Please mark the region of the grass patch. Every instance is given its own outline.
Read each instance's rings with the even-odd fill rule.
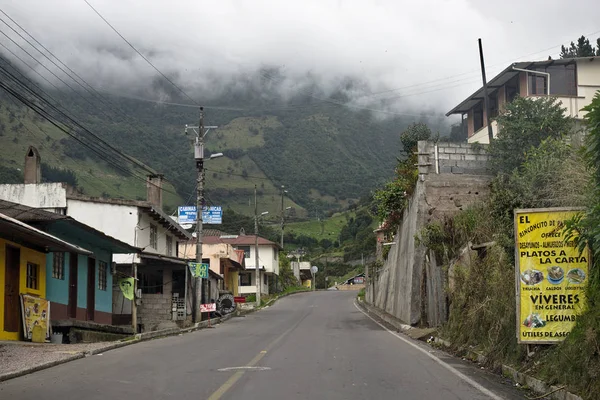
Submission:
[[[365,296],[365,290],[366,292],[365,288],[361,288],[363,289],[360,289],[357,295],[357,298],[361,301],[363,301]]]

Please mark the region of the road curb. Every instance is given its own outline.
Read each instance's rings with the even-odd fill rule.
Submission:
[[[0,374],[0,382],[27,375],[32,373],[76,360],[91,356],[96,355],[112,350],[154,339],[160,338],[193,332],[208,327],[208,320],[197,323],[193,327],[178,329],[180,328],[174,328],[138,334],[106,346],[89,351],[82,352],[62,359],[42,364],[29,368],[4,374]],[[211,324],[219,324],[232,318],[232,313],[225,316],[211,319]]]
[[[566,386],[558,386],[550,385],[539,379],[529,375],[520,372],[513,367],[502,364],[502,374],[505,376],[510,378],[514,381],[523,386],[527,386],[528,387],[537,394],[543,395],[543,398],[549,398],[553,400],[584,400],[579,396],[574,394],[566,390]]]

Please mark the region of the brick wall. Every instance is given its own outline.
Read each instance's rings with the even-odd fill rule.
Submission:
[[[419,163],[419,174],[457,174],[480,175],[491,175],[488,166],[489,156],[486,151],[487,145],[464,143],[453,143],[439,142],[436,144],[432,142],[422,141],[418,142]],[[436,156],[436,146],[437,148],[437,159]]]
[[[138,323],[143,324],[144,326],[144,331],[156,330],[154,328],[162,322],[171,321],[172,319],[172,300],[170,294],[143,294],[142,296],[141,303],[138,308]]]

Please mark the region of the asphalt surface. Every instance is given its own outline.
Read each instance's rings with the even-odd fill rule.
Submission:
[[[298,294],[280,299],[275,305],[244,317],[232,319],[214,328],[183,335],[152,340],[82,359],[0,383],[0,399],[61,399],[113,400],[171,399],[305,399],[523,399],[524,395],[501,378],[407,337],[387,330],[363,314],[354,304],[356,292],[327,292]]]

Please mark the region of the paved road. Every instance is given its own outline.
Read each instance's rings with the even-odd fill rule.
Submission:
[[[353,302],[356,292],[317,292],[295,295],[281,299],[273,306],[242,318],[235,318],[213,329],[141,343],[72,362],[8,381],[0,384],[0,399],[22,400],[33,399],[139,400],[146,399],[284,399],[424,399],[523,399],[523,395],[509,385],[502,384],[500,379],[473,366],[389,331],[375,323],[356,308]]]

